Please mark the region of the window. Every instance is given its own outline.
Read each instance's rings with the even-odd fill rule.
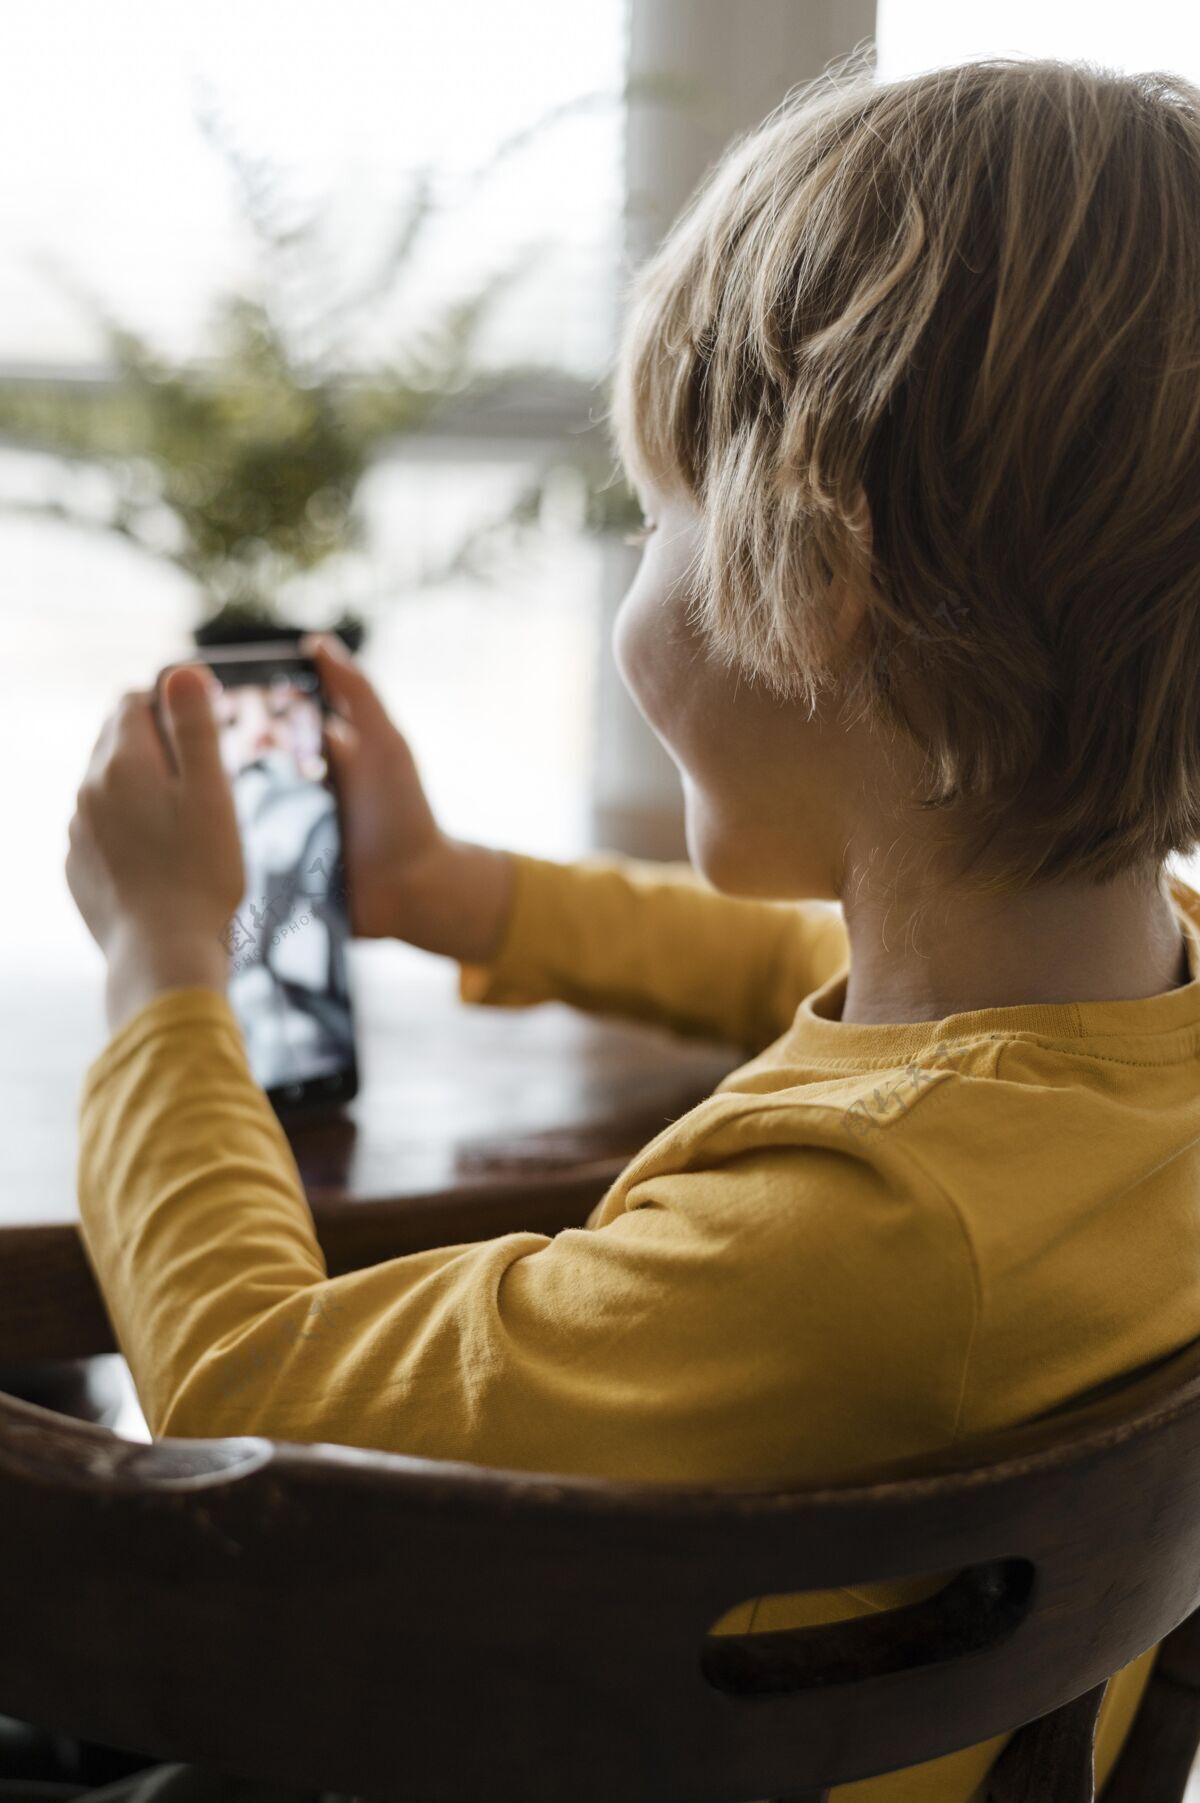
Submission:
[[[183,353],[193,345],[215,288],[246,275],[246,247],[228,174],[196,123],[199,111],[219,118],[247,155],[273,158],[292,172],[301,200],[337,199],[341,268],[350,280],[378,255],[413,170],[429,166],[439,200],[457,207],[428,258],[426,294],[452,292],[526,243],[547,239],[549,254],[529,288],[514,296],[496,346],[505,356],[537,353],[593,374],[607,356],[611,308],[595,286],[609,275],[620,201],[620,112],[616,104],[582,109],[509,158],[486,189],[466,201],[470,178],[496,147],[570,101],[620,89],[626,24],[621,0],[607,0],[569,13],[551,0],[449,0],[434,8],[397,7],[384,0],[344,0],[334,9],[295,6],[282,0],[111,0],[101,9],[70,0],[9,9],[0,93],[0,151],[9,177],[0,187],[4,280],[0,293],[0,360],[73,361],[96,354],[79,315],[37,265],[41,255],[65,261],[126,316]]]
[[[253,279],[252,243],[227,162],[200,127],[205,116],[240,154],[284,168],[297,205],[330,204],[332,277],[352,287],[374,268],[395,227],[415,171],[426,167],[439,210],[413,274],[375,321],[356,324],[346,360],[368,359],[523,250],[540,253],[499,303],[478,343],[480,364],[551,363],[588,384],[600,377],[612,350],[619,255],[625,0],[565,10],[550,0],[452,0],[421,10],[362,0],[323,10],[271,0],[110,0],[102,9],[47,0],[12,11],[0,88],[0,152],[11,175],[0,191],[0,371],[55,381],[102,375],[103,340],[59,279],[65,269],[126,323],[176,357],[196,354],[215,294]],[[416,750],[435,807],[453,833],[565,856],[585,848],[584,814],[600,559],[595,543],[564,530],[493,586],[468,578],[382,602],[371,620],[365,663]],[[39,983],[100,967],[61,876],[73,799],[102,718],[123,688],[147,685],[161,664],[184,653],[204,608],[194,583],[110,537],[0,511],[0,603],[10,672],[0,738],[10,772],[9,847],[18,847],[23,892],[0,944],[6,975],[37,969]],[[448,548],[479,519],[501,513],[545,445],[466,417],[449,445],[407,441],[365,477],[361,499],[381,568],[410,571]],[[0,498],[45,493],[47,459],[0,450]],[[491,154],[558,107],[566,114],[510,151],[482,184],[472,179]]]
[[[1049,6],[1042,0],[978,0],[968,8],[949,0],[877,0],[877,67],[880,80],[891,80],[926,69],[988,55],[1046,56],[1070,60],[1085,59],[1128,70],[1162,68],[1200,79],[1200,13],[1179,7],[1174,0],[1148,0],[1137,6],[1081,0],[1057,0]]]

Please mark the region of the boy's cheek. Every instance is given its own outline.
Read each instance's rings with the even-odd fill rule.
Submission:
[[[684,597],[654,579],[651,559],[647,557],[637,579],[625,596],[615,618],[612,637],[613,654],[622,679],[649,724],[662,734],[678,721],[681,675],[690,668],[694,680],[698,647],[684,621]]]
[[[623,682],[647,720],[655,724],[648,705],[651,685],[649,675],[653,660],[652,645],[652,628],[648,621],[644,585],[636,581],[624,598],[615,617],[612,636],[613,655]]]

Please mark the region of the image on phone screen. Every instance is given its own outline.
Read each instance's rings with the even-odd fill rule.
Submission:
[[[322,707],[316,670],[238,671],[232,664],[213,668],[221,687],[214,699],[223,764],[229,777],[240,830],[245,869],[245,894],[224,935],[230,955],[229,1000],[241,1026],[252,1074],[274,1101],[296,1101],[326,1087],[334,1091],[356,1060],[346,961],[349,921],[336,799],[322,747]]]

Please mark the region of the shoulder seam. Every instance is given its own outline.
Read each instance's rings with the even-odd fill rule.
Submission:
[[[897,1136],[887,1135],[888,1149],[915,1174],[915,1181],[924,1184],[941,1199],[958,1231],[972,1279],[972,1318],[967,1334],[963,1357],[962,1374],[952,1429],[952,1441],[958,1438],[966,1395],[971,1361],[983,1312],[984,1303],[982,1277],[975,1248],[960,1208],[951,1195]],[[930,1093],[958,1080],[959,1072],[945,1071],[939,1082],[930,1086],[905,1112],[906,1116],[918,1109]],[[996,1044],[993,1055],[991,1076],[997,1075],[1003,1044]],[[766,1106],[752,1111],[756,1113],[769,1111]],[[826,1111],[828,1104],[816,1104],[817,1108]]]
[[[983,1311],[983,1286],[975,1249],[960,1209],[947,1190],[926,1169],[920,1160],[904,1149],[894,1135],[887,1142],[892,1153],[915,1173],[916,1181],[925,1184],[941,1199],[958,1230],[958,1236],[964,1248],[972,1280],[972,1318],[966,1337],[960,1386],[952,1428],[952,1441],[958,1438],[970,1371],[970,1364]],[[753,1116],[772,1112],[772,1104],[764,1102],[745,1111]],[[653,1173],[648,1173],[644,1179],[635,1175],[628,1185],[626,1195],[642,1181],[653,1181]],[[931,1086],[940,1089],[946,1081],[953,1081],[958,1073],[945,1072],[942,1083]],[[719,1130],[720,1123],[714,1122],[699,1144]],[[815,1104],[821,1112],[831,1112],[827,1104]],[[993,1060],[993,1076],[999,1056],[998,1047]],[[806,1148],[802,1141],[791,1150],[802,1151]],[[917,1098],[916,1108],[924,1098]]]
[[[972,1279],[972,1319],[967,1335],[963,1356],[962,1375],[952,1428],[952,1441],[956,1441],[959,1435],[971,1363],[984,1306],[982,1278],[974,1245],[959,1205],[945,1188],[909,1150],[894,1139],[889,1142],[891,1151],[918,1174],[920,1181],[928,1185],[942,1200],[958,1231],[966,1256]],[[956,1073],[948,1073],[946,1081],[953,1082]]]

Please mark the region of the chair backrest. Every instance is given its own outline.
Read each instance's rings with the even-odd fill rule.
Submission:
[[[1089,1691],[1171,1631],[1200,1603],[1200,1340],[1085,1407],[847,1485],[817,1491],[634,1484],[506,1472],[331,1446],[293,1446],[257,1438],[137,1444],[12,1399],[0,1400],[0,1708],[83,1737],[262,1778],[441,1803],[477,1793],[521,1803],[690,1800],[726,1803],[812,1791],[925,1760],[1029,1723]],[[747,1597],[948,1570],[960,1574],[935,1596],[889,1613],[789,1632],[710,1635],[722,1614]]]

